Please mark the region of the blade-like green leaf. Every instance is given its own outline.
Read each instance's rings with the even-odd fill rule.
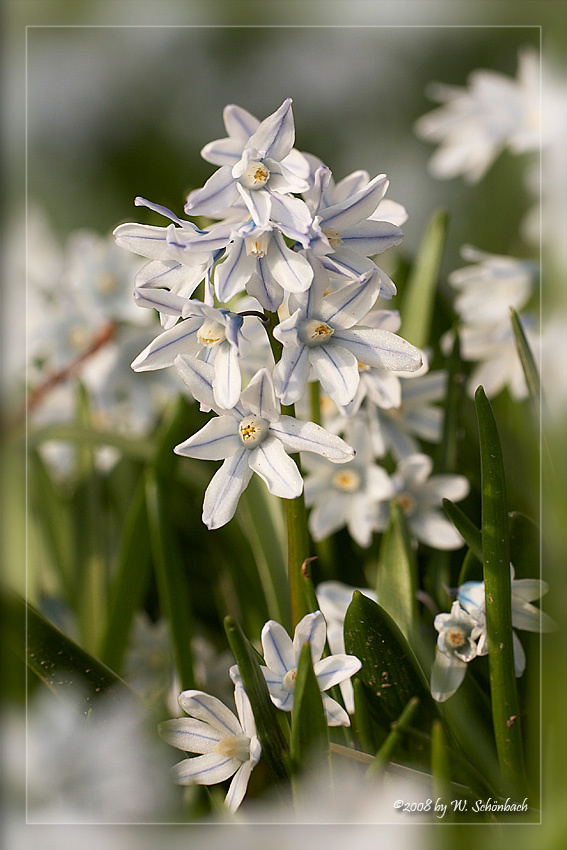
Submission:
[[[352,723],[355,735],[361,746],[367,753],[375,753],[384,737],[384,733],[373,709],[372,696],[367,696],[365,684],[355,675],[352,679],[354,697],[354,714],[352,718]]]
[[[433,720],[431,736],[431,770],[433,778],[433,790],[435,799],[440,799],[447,807],[447,814],[449,819],[451,819],[452,813],[450,805],[451,793],[450,787],[451,783],[450,755],[443,727],[439,720]]]
[[[329,772],[328,749],[328,728],[320,689],[313,668],[310,647],[307,642],[301,650],[295,683],[292,719],[290,756],[293,772],[297,773],[316,762],[318,771]]]
[[[408,530],[405,515],[395,500],[391,505],[389,526],[382,538],[379,552],[376,582],[377,597],[381,606],[395,621],[407,639],[411,640],[417,618],[417,603],[416,599],[417,583],[417,567],[416,556]]]
[[[195,687],[191,642],[193,634],[193,617],[189,584],[175,533],[171,526],[167,495],[167,481],[148,471],[146,485],[146,504],[149,527],[149,535],[161,609],[169,623],[176,666],[180,677],[182,689],[189,689]]]
[[[111,587],[108,619],[101,650],[101,659],[115,670],[120,672],[134,615],[141,605],[149,583],[151,562],[150,555],[150,543],[144,481],[140,481],[125,522],[115,573],[116,577]]]
[[[535,360],[517,312],[511,307],[510,309],[511,321],[517,350],[524,374],[528,391],[530,402],[537,421],[540,415],[540,397],[541,389],[539,373]]]
[[[357,675],[366,687],[365,693],[371,695],[374,709],[383,727],[387,729],[392,722],[398,719],[409,700],[416,695],[420,701],[420,717],[428,716],[435,710],[426,680],[411,648],[397,625],[387,612],[359,591],[355,591],[345,617],[344,631],[346,652],[359,658],[363,665]]]
[[[412,267],[405,289],[400,311],[403,318],[403,337],[419,348],[424,348],[429,341],[435,296],[440,265],[445,244],[449,217],[445,211],[439,211],[430,220],[420,245],[417,257]]]
[[[4,616],[8,634],[16,652],[21,655],[29,668],[59,699],[81,715],[87,715],[91,711],[96,711],[102,703],[126,700],[138,703],[138,699],[133,690],[109,668],[84,650],[60,631],[34,608],[16,595],[3,593]]]
[[[482,547],[481,532],[459,507],[449,499],[443,498],[443,507],[446,515],[452,522],[463,538],[470,549],[478,560],[482,562]]]
[[[379,776],[390,761],[401,739],[403,730],[409,726],[415,714],[419,704],[419,699],[416,697],[412,697],[407,704],[396,722],[391,725],[391,730],[386,739],[376,754],[374,761],[369,767],[366,776],[373,777]]]
[[[466,582],[473,581],[483,581],[482,561],[469,549],[468,549],[464,558],[457,583],[459,587]]]
[[[479,387],[475,393],[481,460],[483,570],[485,587],[485,604],[494,733],[504,790],[517,790],[521,797],[526,784],[519,708],[514,668],[513,638],[511,616],[510,550],[504,467],[499,436],[493,412],[483,388]]]
[[[241,497],[237,514],[238,521],[251,546],[268,607],[269,617],[291,629],[291,615],[289,591],[284,553],[285,549],[285,533],[280,500],[272,496],[257,476],[253,476],[248,486]]]
[[[227,616],[224,621],[225,629],[230,647],[236,660],[244,689],[249,697],[256,724],[258,736],[262,747],[262,757],[274,781],[279,782],[288,778],[286,763],[288,745],[282,732],[275,707],[271,700],[265,679],[253,648],[237,623],[232,617]]]
[[[521,512],[509,512],[510,547],[510,559],[516,571],[516,578],[524,578],[535,577],[539,575],[541,532],[535,521]]]

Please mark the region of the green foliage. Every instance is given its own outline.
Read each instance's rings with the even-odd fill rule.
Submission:
[[[290,758],[294,774],[300,772],[302,768],[307,768],[315,764],[328,775],[329,771],[328,752],[328,730],[321,692],[313,668],[309,643],[305,644],[301,651],[294,688],[294,704],[292,716]]]

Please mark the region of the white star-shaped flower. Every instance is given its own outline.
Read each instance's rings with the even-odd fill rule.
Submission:
[[[245,794],[251,772],[261,757],[261,745],[257,737],[255,723],[248,697],[242,687],[236,687],[235,696],[238,718],[218,699],[201,691],[195,690],[184,691],[178,696],[179,705],[190,716],[162,722],[158,727],[159,734],[170,745],[186,752],[199,753],[196,757],[185,759],[174,766],[172,770],[176,783],[184,785],[196,784],[209,785],[216,784],[234,776],[224,802],[233,813],[239,807]]]
[[[272,619],[264,625],[261,636],[264,658],[267,666],[261,666],[273,703],[281,710],[290,712],[293,708],[295,682],[300,655],[305,643],[309,643],[311,651],[314,672],[322,692],[348,679],[360,669],[362,664],[358,658],[343,653],[322,658],[326,637],[326,622],[322,613],[318,611],[307,615],[299,622],[295,630],[293,641],[282,626]],[[342,725],[350,726],[349,716],[339,704],[327,694],[322,693],[323,703],[329,725],[334,726]],[[236,684],[240,678],[238,667],[234,665],[229,673]]]
[[[456,600],[452,605],[451,612],[437,615],[434,621],[435,628],[439,633],[437,644],[437,651],[431,673],[431,690],[433,698],[439,702],[443,702],[453,695],[463,681],[466,671],[467,663],[479,654],[476,642],[481,632],[477,619],[467,613]]]
[[[223,526],[233,517],[240,497],[254,472],[262,478],[273,495],[289,499],[298,497],[303,489],[303,480],[297,466],[287,452],[305,451],[320,454],[336,463],[346,463],[354,457],[354,451],[343,440],[311,422],[304,422],[280,413],[280,406],[275,397],[271,375],[266,368],[259,370],[241,395],[238,403],[228,411],[216,406],[214,395],[214,370],[211,364],[183,355],[178,355],[175,364],[181,376],[194,396],[205,408],[215,410],[219,415],[186,441],[176,447],[175,453],[189,457],[216,460],[224,459],[224,463],[213,477],[206,491],[203,508],[203,521],[210,530]]]
[[[346,284],[336,291],[326,294],[329,284],[328,274],[317,257],[308,256],[314,271],[313,283],[307,292],[290,296],[289,305],[291,316],[275,328],[274,335],[283,345],[283,354],[274,371],[274,381],[276,392],[283,404],[292,404],[299,400],[304,393],[311,369],[333,401],[340,405],[346,405],[354,398],[359,382],[359,363],[389,370],[414,372],[422,366],[421,352],[402,338],[386,330],[360,326],[354,327],[371,309],[379,293],[380,281],[378,272],[371,272],[363,276],[361,280]]]

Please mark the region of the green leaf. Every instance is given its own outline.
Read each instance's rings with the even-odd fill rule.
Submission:
[[[328,748],[328,726],[321,693],[313,668],[310,646],[306,642],[301,651],[295,683],[292,719],[290,756],[294,774],[316,762],[318,771],[329,773]]]
[[[451,797],[451,780],[450,757],[445,734],[441,722],[437,719],[433,721],[431,737],[431,770],[433,778],[433,792],[435,799],[439,798],[448,806],[447,813],[450,817],[452,813],[449,805]]]
[[[237,514],[237,519],[245,534],[253,551],[256,565],[268,607],[269,617],[286,626],[291,627],[291,617],[290,598],[285,559],[285,533],[280,500],[271,494],[257,476],[253,476],[241,497]]]
[[[153,457],[153,445],[150,439],[142,438],[130,438],[114,432],[106,431],[91,427],[80,426],[76,424],[60,424],[30,430],[29,437],[29,446],[35,448],[44,442],[49,441],[70,442],[78,445],[105,446],[110,446],[118,449],[135,460],[148,463]]]
[[[420,245],[418,253],[407,281],[400,310],[403,321],[403,337],[419,348],[424,348],[429,341],[438,276],[446,239],[448,224],[448,214],[444,211],[439,211],[430,220]]]
[[[146,509],[145,482],[140,480],[125,522],[113,581],[110,592],[109,612],[101,650],[101,659],[115,670],[120,671],[132,624],[136,611],[140,608],[149,583],[151,562],[148,519]]]
[[[510,559],[515,569],[517,578],[524,578],[533,577],[539,575],[541,532],[536,522],[521,512],[509,512],[510,547]]]
[[[470,549],[468,549],[464,558],[463,561],[458,580],[458,586],[470,581],[483,581],[482,566],[482,561],[478,559]]]
[[[287,768],[285,763],[288,751],[288,745],[283,735],[276,710],[271,700],[265,679],[256,656],[255,651],[238,624],[232,617],[227,616],[224,621],[225,629],[228,641],[238,666],[243,686],[250,701],[256,724],[258,737],[262,746],[262,758],[275,782],[280,782],[288,778]]]
[[[109,668],[72,641],[30,605],[14,594],[4,593],[4,615],[8,633],[17,653],[21,655],[29,668],[59,699],[81,715],[86,715],[109,703],[126,700],[138,704],[138,699],[133,690]]]
[[[419,713],[421,717],[429,716],[435,709],[424,675],[407,641],[397,625],[386,611],[359,591],[355,591],[345,617],[344,631],[346,652],[359,658],[363,665],[357,675],[366,687],[364,692],[372,697],[372,705],[384,729],[397,719],[411,698],[417,695],[421,704]]]
[[[374,760],[368,769],[367,776],[371,777],[375,777],[381,774],[389,762],[391,762],[393,755],[402,737],[402,733],[411,723],[419,704],[419,699],[416,697],[412,697],[407,704],[396,722],[391,724],[391,730],[386,739],[377,752]]]
[[[476,526],[457,505],[447,498],[443,498],[443,506],[446,516],[450,519],[465,541],[466,544],[478,560],[482,562],[482,545],[481,532]]]
[[[417,583],[417,566],[415,550],[412,546],[405,516],[397,502],[393,501],[390,508],[390,520],[388,528],[382,537],[378,559],[376,585],[377,596],[381,606],[395,621],[407,639],[411,639],[417,619],[417,603],[416,599]]]
[[[537,422],[540,416],[540,393],[541,389],[539,373],[530,347],[517,312],[511,307],[510,312],[513,331],[517,350],[524,374],[530,402]]]
[[[485,603],[493,724],[502,781],[505,790],[517,790],[521,797],[526,784],[520,721],[520,714],[514,670],[513,638],[511,616],[510,552],[505,478],[501,446],[493,411],[482,387],[475,392],[481,459],[482,526],[483,571],[485,588]]]
[[[191,604],[190,588],[174,529],[171,526],[167,495],[167,481],[148,471],[146,485],[146,503],[149,526],[151,548],[161,609],[169,624],[172,639],[174,656],[181,683],[182,689],[195,688],[191,644],[193,633],[193,616]]]
[[[464,387],[463,366],[460,351],[460,339],[457,328],[454,328],[454,341],[452,351],[448,361],[447,389],[444,410],[443,435],[438,447],[435,468],[437,473],[455,472],[457,460],[457,450],[460,416]]]
[[[352,718],[352,724],[355,735],[363,749],[368,753],[376,753],[381,739],[383,739],[384,735],[377,719],[371,702],[372,696],[367,696],[366,691],[366,687],[362,681],[357,676],[353,676],[352,681],[354,696],[354,714]]]

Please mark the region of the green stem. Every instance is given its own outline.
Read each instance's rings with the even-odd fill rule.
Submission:
[[[322,425],[322,419],[320,397],[320,385],[318,381],[313,381],[310,385],[311,420],[314,424]]]
[[[391,724],[391,730],[376,755],[367,771],[367,777],[375,777],[381,775],[385,767],[391,760],[393,754],[401,739],[401,731],[410,724],[419,704],[419,698],[413,696],[408,702],[397,721]]]
[[[475,395],[480,441],[482,500],[482,544],[486,623],[489,654],[489,666],[494,733],[504,792],[516,790],[522,798],[526,783],[518,698],[514,670],[514,662],[511,602],[510,551],[504,468],[501,445],[492,409],[483,389],[479,387]]]
[[[293,630],[297,624],[309,611],[305,593],[305,579],[302,573],[302,567],[305,561],[310,557],[307,518],[303,492],[296,499],[284,499],[287,534],[287,549],[288,577],[290,593]],[[300,469],[299,456],[292,456],[296,462]]]

